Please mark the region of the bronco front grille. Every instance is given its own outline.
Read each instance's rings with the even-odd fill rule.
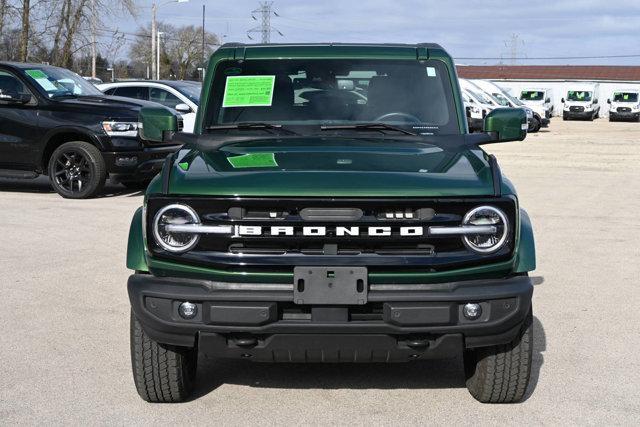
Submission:
[[[151,197],[147,205],[147,236],[154,236],[151,229],[155,213],[168,204],[177,203],[188,205],[195,210],[204,225],[229,226],[236,232],[228,235],[203,234],[194,249],[182,254],[173,254],[165,251],[149,237],[149,245],[154,257],[219,268],[266,268],[286,270],[301,265],[346,265],[385,269],[392,268],[437,270],[496,261],[509,258],[513,249],[516,202],[512,197],[448,199],[351,199],[195,198]],[[408,231],[433,226],[461,226],[463,216],[472,209],[484,205],[492,205],[504,211],[510,224],[507,244],[495,253],[482,255],[467,249],[460,236],[413,235]],[[275,237],[267,233],[238,233],[239,226],[251,232],[276,227],[284,231]],[[322,230],[321,234],[306,233],[309,229]]]

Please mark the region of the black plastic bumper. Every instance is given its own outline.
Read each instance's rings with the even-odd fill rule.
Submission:
[[[592,117],[595,115],[594,111],[584,111],[580,112],[572,111],[563,111],[563,116],[569,119],[587,119]]]
[[[141,150],[129,151],[102,152],[107,170],[111,178],[117,180],[140,180],[152,178],[161,170],[165,159],[168,155],[173,153],[181,147],[180,145],[169,145],[171,146],[150,147],[146,147]]]
[[[610,112],[609,115],[610,120],[640,120],[640,113],[636,112]]]
[[[305,306],[293,304],[293,285],[278,284],[221,283],[203,280],[163,278],[142,274],[136,274],[129,277],[128,288],[132,308],[147,334],[158,342],[189,347],[196,345],[205,353],[224,358],[248,358],[261,361],[405,361],[414,358],[439,358],[455,356],[464,348],[503,344],[513,340],[530,308],[533,289],[529,276],[522,276],[500,279],[417,285],[369,285],[367,305],[363,306]],[[478,320],[467,320],[462,313],[463,305],[470,302],[481,304],[483,313]],[[178,313],[178,307],[184,300],[197,304],[197,314],[192,320],[184,320]]]

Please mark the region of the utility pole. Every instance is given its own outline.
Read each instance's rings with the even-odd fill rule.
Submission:
[[[96,0],[92,0],[91,6],[92,20],[91,26],[92,28],[92,38],[91,49],[92,55],[91,74],[92,78],[96,78],[97,76],[96,64],[97,62],[96,29],[97,25],[96,19],[97,19],[96,15],[96,11],[95,4]]]
[[[280,16],[272,9],[274,1],[265,1],[260,3],[260,7],[252,11],[251,14],[252,18],[257,21],[256,14],[260,14],[261,25],[253,28],[247,31],[247,37],[252,40],[251,34],[258,33],[261,35],[261,40],[263,44],[269,44],[272,31],[273,32],[277,32],[280,36],[284,36],[279,30],[271,26],[271,15],[278,17]]]
[[[152,12],[151,35],[151,72],[152,76],[156,76],[157,72],[156,71],[156,48],[157,16],[157,5],[155,0],[152,5]]]

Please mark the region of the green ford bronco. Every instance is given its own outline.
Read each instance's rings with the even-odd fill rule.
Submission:
[[[532,284],[527,272],[535,269],[535,248],[530,220],[519,204],[513,184],[502,175],[495,158],[479,148],[483,144],[524,140],[527,127],[524,109],[498,108],[485,117],[483,133],[470,134],[453,61],[437,44],[397,45],[310,44],[300,45],[254,45],[226,44],[210,58],[193,135],[177,132],[177,119],[168,109],[149,107],[140,112],[144,140],[180,143],[183,147],[166,159],[163,169],[148,187],[143,206],[134,215],[129,235],[127,267],[136,272],[127,280],[131,307],[131,348],[134,381],[141,398],[153,402],[185,401],[193,390],[199,352],[211,357],[276,362],[400,362],[463,356],[468,391],[481,402],[514,402],[523,399],[529,381],[532,358]]]

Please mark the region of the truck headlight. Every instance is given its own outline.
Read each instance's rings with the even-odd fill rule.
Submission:
[[[152,223],[154,237],[157,243],[164,249],[173,253],[181,253],[186,252],[193,248],[198,242],[200,234],[184,231],[185,225],[187,230],[189,226],[200,225],[200,220],[196,212],[188,206],[180,204],[173,204],[164,207],[157,212]]]
[[[591,104],[587,104],[586,106],[585,104],[585,110],[589,110],[592,109],[592,105]]]
[[[506,242],[509,230],[509,225],[506,215],[500,209],[489,206],[481,206],[473,209],[466,214],[463,219],[463,226],[485,226],[489,225],[495,227],[496,231],[494,234],[467,234],[462,238],[466,246],[476,252],[485,254],[494,252],[500,249]]]
[[[110,136],[131,137],[136,137],[138,133],[138,129],[142,127],[140,123],[136,122],[106,121],[102,122],[102,126],[106,134]]]

